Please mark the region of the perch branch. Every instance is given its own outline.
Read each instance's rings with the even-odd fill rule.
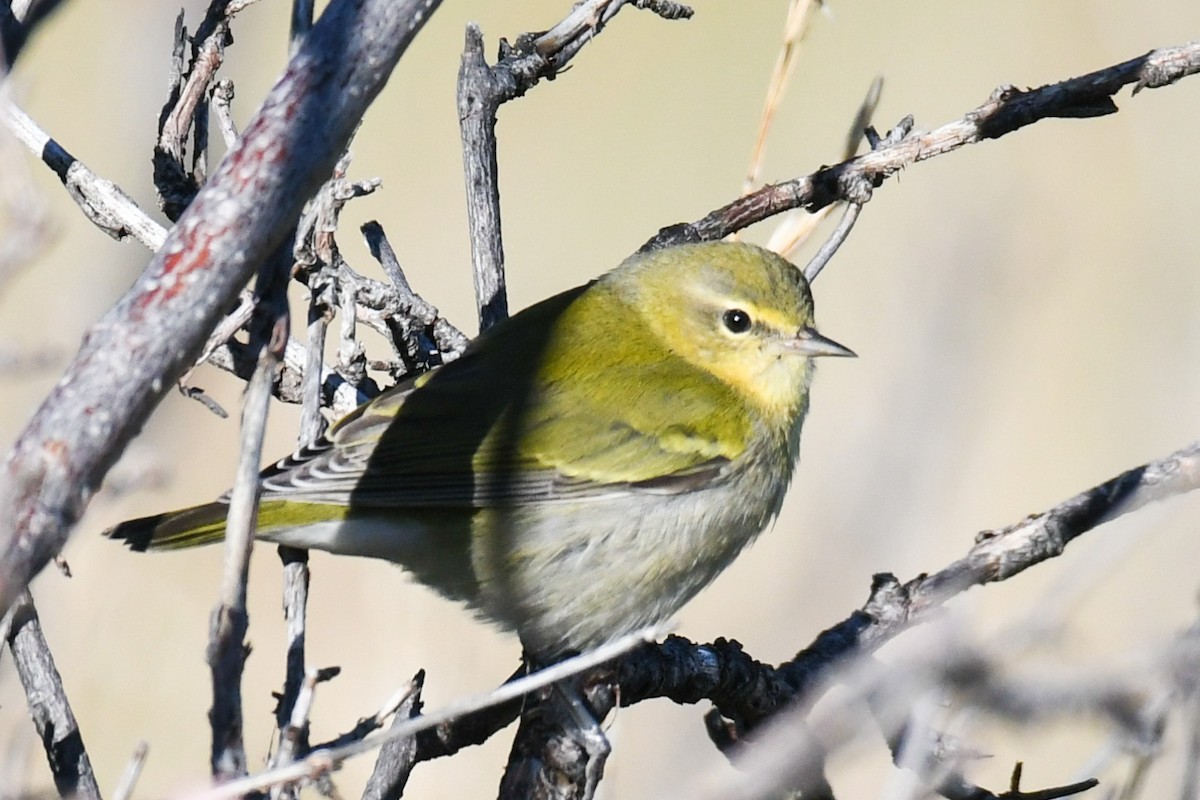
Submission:
[[[214,786],[204,792],[194,796],[192,800],[216,800],[236,797],[280,783],[307,778],[316,778],[337,769],[346,760],[372,751],[386,743],[409,737],[488,707],[503,704],[554,683],[584,672],[656,639],[663,631],[658,627],[650,627],[624,636],[593,650],[509,682],[486,694],[461,699],[430,714],[420,716],[398,725],[394,725],[384,734],[368,739],[356,741],[331,749],[319,749],[293,764]]]
[[[754,660],[737,642],[721,639],[703,646],[674,635],[656,646],[641,648],[623,657],[612,669],[615,674],[593,676],[596,685],[619,684],[619,705],[627,706],[660,696],[684,705],[709,700],[730,725],[711,717],[709,725],[726,733],[732,743],[791,704],[807,710],[817,700],[833,670],[855,656],[874,651],[906,629],[922,621],[950,597],[975,585],[1006,579],[1031,566],[1061,553],[1066,544],[1095,527],[1152,502],[1200,488],[1200,442],[1196,442],[1165,458],[1137,467],[1006,529],[982,533],[967,556],[930,575],[923,575],[903,585],[890,576],[877,577],[868,602],[844,621],[822,633],[792,660],[776,668]],[[463,716],[418,736],[417,762],[452,754],[463,747],[480,743],[512,722],[520,708],[497,707],[488,713]],[[608,713],[616,701],[594,692],[588,696],[598,717]]]

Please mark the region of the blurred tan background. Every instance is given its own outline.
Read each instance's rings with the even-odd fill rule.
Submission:
[[[931,572],[966,551],[976,531],[1009,523],[1200,436],[1200,239],[1195,132],[1200,124],[1200,76],[1172,87],[1119,98],[1120,114],[1097,120],[1056,120],[913,167],[884,186],[815,290],[821,330],[858,351],[860,359],[820,365],[796,485],[775,528],[679,616],[679,632],[696,640],[735,637],[762,661],[782,661],[864,601],[872,572]],[[562,77],[501,110],[499,126],[501,182],[511,308],[519,308],[611,268],[662,225],[696,218],[738,194],[782,29],[786,2],[697,2],[695,19],[676,24],[627,8]],[[151,744],[137,796],[149,797],[204,783],[207,772],[209,686],[203,651],[222,555],[218,548],[161,556],[132,555],[97,534],[122,519],[210,499],[232,481],[238,426],[174,394],[162,404],[113,476],[168,469],[165,487],[97,498],[66,552],[75,577],[46,573],[34,585],[42,616],[103,790],[111,791],[138,739]],[[910,112],[924,130],[961,116],[1001,84],[1039,86],[1198,37],[1200,5],[1191,0],[1131,4],[1117,0],[832,2],[813,27],[769,147],[764,179],[782,180],[838,160],[846,127],[874,75],[887,79],[875,124],[882,131]],[[478,20],[494,54],[497,38],[550,27],[570,8],[569,0],[496,3],[447,0],[403,61],[357,137],[352,176],[384,178],[383,190],[349,206],[339,242],[353,265],[371,269],[356,226],[371,217],[382,221],[414,286],[464,329],[475,330],[454,93],[463,26]],[[1196,616],[1200,497],[1176,499],[1088,535],[1059,559],[998,587],[974,591],[954,604],[956,626],[976,642],[1033,616],[1063,616],[1044,657],[1052,665],[1100,670],[1138,664]],[[375,708],[419,668],[429,669],[426,700],[432,706],[490,687],[518,665],[519,647],[384,565],[315,555],[308,643],[310,664],[344,668],[316,697],[314,741],[338,734]],[[154,121],[163,98],[175,4],[140,0],[74,1],[42,30],[12,79],[27,110],[70,151],[153,210],[149,173]],[[0,378],[3,440],[10,441],[64,367],[86,329],[128,286],[149,257],[136,243],[113,243],[86,222],[48,170],[26,158],[54,226],[54,242],[0,297],[4,346],[57,352],[50,369]],[[702,732],[701,711],[661,701],[623,710],[609,729],[615,746],[603,790],[607,798],[663,796],[694,774],[729,769]],[[251,584],[251,654],[245,680],[247,747],[254,765],[266,754],[283,662],[278,563],[272,547],[258,549]],[[1025,759],[1027,787],[1066,781],[1104,738],[1100,727],[1085,720],[1035,731],[993,728],[977,747],[991,754],[972,774],[990,787],[1005,785],[1013,760]],[[285,61],[288,3],[264,0],[238,17],[224,75],[237,82],[235,111],[243,124]],[[8,759],[2,792],[52,787],[7,655],[0,665],[0,754]],[[493,797],[510,734],[417,771],[407,795],[416,798]],[[894,778],[882,740],[833,771],[838,796],[874,797]],[[297,413],[276,406],[267,451],[280,456],[293,447]],[[236,414],[240,386],[209,369],[194,379]],[[360,760],[336,779],[347,797],[357,794],[370,765]],[[203,4],[188,0],[188,25],[194,28]],[[770,222],[747,236],[765,242]]]

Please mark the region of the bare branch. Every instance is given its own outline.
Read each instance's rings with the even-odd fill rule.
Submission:
[[[1059,83],[1023,91],[1007,85],[996,90],[988,101],[963,117],[927,133],[913,132],[892,144],[800,178],[768,186],[739,199],[690,224],[679,224],[662,229],[642,249],[662,247],[681,242],[717,240],[783,211],[799,207],[813,212],[836,201],[849,199],[859,181],[865,178],[875,187],[908,166],[983,140],[997,138],[1043,119],[1054,117],[1093,117],[1117,112],[1117,108],[1111,97],[1126,85],[1134,84],[1134,91],[1165,86],[1200,71],[1200,41],[1176,47],[1154,50],[1138,58]]]
[[[205,181],[207,169],[208,115],[209,99],[213,92],[216,73],[224,61],[224,49],[230,38],[230,24],[234,15],[255,1],[212,0],[191,44],[191,57],[185,69],[182,62],[183,49],[188,40],[182,10],[176,20],[172,84],[170,94],[160,114],[159,137],[153,156],[154,180],[163,210],[170,219],[176,220]],[[194,139],[191,169],[184,162],[189,131]]]
[[[215,786],[196,796],[196,800],[216,800],[235,797],[280,783],[305,778],[316,778],[338,768],[345,760],[371,751],[388,742],[407,738],[483,708],[502,704],[556,682],[584,672],[657,638],[660,628],[647,628],[619,638],[596,649],[511,681],[486,694],[465,698],[427,715],[394,726],[386,733],[368,740],[357,741],[329,750],[319,749],[297,763]]]
[[[246,774],[246,760],[242,735],[241,678],[245,655],[244,639],[248,623],[246,605],[249,562],[256,530],[260,489],[259,477],[268,408],[279,362],[283,359],[288,327],[287,286],[291,265],[290,247],[280,246],[259,272],[256,288],[255,318],[252,327],[252,348],[258,351],[258,362],[244,398],[241,449],[235,483],[231,491],[225,537],[225,557],[220,599],[212,617],[208,657],[213,683],[213,705],[209,715],[213,733],[211,766],[214,779],[225,780]]]
[[[14,657],[15,666],[29,704],[29,711],[45,750],[57,791],[64,797],[77,797],[86,800],[100,800],[101,795],[75,717],[65,693],[60,675],[41,629],[40,621],[30,595],[24,591],[16,599],[4,623],[4,636]]]
[[[488,66],[484,55],[482,33],[476,25],[468,25],[457,90],[477,305],[481,331],[508,316],[505,282],[495,131],[497,111],[502,104],[523,95],[543,78],[554,78],[586,43],[599,34],[610,19],[626,4],[627,0],[583,0],[561,22],[542,34],[523,34],[512,47],[506,45],[496,66]],[[669,19],[687,18],[691,11],[678,3],[634,3]]]
[[[803,40],[808,30],[813,14],[821,5],[822,0],[789,0],[787,17],[784,27],[784,39],[771,74],[747,173],[743,185],[743,195],[752,191],[758,184],[766,149],[766,143],[774,120],[797,62]]]
[[[192,364],[209,332],[253,272],[292,229],[302,203],[330,172],[365,108],[382,87],[392,67],[439,3],[435,0],[333,0],[237,144],[192,203],[131,291],[94,327],[72,365],[23,432],[6,460],[0,498],[0,608],[7,608],[31,578],[60,550],[96,487],[166,390]]]
[[[292,763],[297,755],[306,746],[310,714],[319,678],[317,670],[311,670],[305,674],[291,705],[289,718],[279,726],[279,747],[268,764],[272,768]],[[278,800],[282,796],[296,797],[292,784],[279,783],[271,787],[270,800]]]
[[[415,737],[394,738],[381,747],[379,755],[363,793],[362,800],[384,800],[401,796],[410,774],[417,761],[417,741]],[[392,727],[397,727],[419,716],[422,706],[421,697],[424,681],[424,671],[416,675],[404,692],[401,701],[395,706]]]
[[[138,743],[133,754],[130,759],[112,796],[112,800],[127,800],[131,797],[148,755],[149,747],[145,741]]]
[[[363,225],[361,229],[371,253],[379,262],[395,289],[400,310],[403,314],[419,324],[432,338],[436,351],[421,344],[419,334],[413,334],[413,349],[409,354],[417,363],[412,366],[420,367],[422,361],[427,365],[433,362],[435,356],[442,361],[452,361],[467,347],[468,338],[457,328],[442,316],[438,310],[411,288],[397,257],[379,223],[372,221]]]
[[[91,222],[113,238],[119,240],[132,236],[153,252],[158,250],[166,239],[166,229],[151,218],[123,191],[113,183],[99,177],[63,148],[20,109],[6,99],[0,99],[0,108],[5,124],[17,139],[57,174],[72,198]]]

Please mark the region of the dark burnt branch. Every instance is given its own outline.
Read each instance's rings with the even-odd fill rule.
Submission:
[[[170,94],[160,114],[159,137],[153,156],[154,182],[159,194],[161,208],[171,221],[177,220],[206,179],[209,100],[218,70],[224,61],[224,48],[230,40],[230,23],[235,14],[255,0],[212,0],[194,38],[188,38],[182,10],[175,25]],[[192,157],[190,165],[186,163],[189,133],[192,139]],[[185,66],[184,52],[190,42],[190,58]]]

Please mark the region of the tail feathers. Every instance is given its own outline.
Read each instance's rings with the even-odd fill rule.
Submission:
[[[183,549],[217,542],[224,539],[228,504],[215,502],[204,505],[124,522],[105,532],[106,537],[124,541],[134,551]]]

